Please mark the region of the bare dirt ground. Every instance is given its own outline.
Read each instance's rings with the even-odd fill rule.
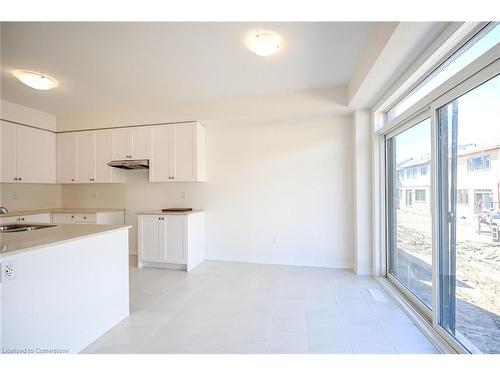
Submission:
[[[490,353],[500,353],[500,341],[498,337],[500,333],[500,243],[492,242],[490,233],[484,232],[477,235],[475,227],[464,222],[459,222],[457,228],[457,248],[456,265],[457,287],[456,320],[457,330],[482,351]],[[432,258],[431,235],[431,218],[428,214],[406,210],[398,210],[397,216],[398,246],[400,257],[405,259],[400,262],[397,273],[401,273],[400,280],[409,286],[424,302],[431,304],[432,297],[431,280],[432,271],[431,264]],[[487,226],[483,226],[483,231],[487,230]]]

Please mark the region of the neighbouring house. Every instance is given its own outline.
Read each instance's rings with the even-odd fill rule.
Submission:
[[[459,147],[457,167],[457,193],[456,197],[458,217],[462,218],[470,222],[474,222],[474,216],[483,210],[500,209],[500,145],[485,147],[478,147],[474,145],[464,145]],[[430,209],[430,200],[431,172],[430,155],[426,154],[403,161],[397,165],[397,182],[398,208],[425,211]]]

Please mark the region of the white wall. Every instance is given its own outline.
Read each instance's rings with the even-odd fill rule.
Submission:
[[[327,116],[307,119],[253,123],[207,123],[207,183],[147,183],[145,171],[134,171],[127,174],[127,184],[113,185],[64,185],[62,189],[62,206],[97,207],[122,207],[127,209],[126,222],[136,226],[136,211],[169,206],[190,206],[206,209],[206,245],[208,258],[224,260],[353,268],[354,211],[352,147],[353,143],[352,120],[351,116]],[[137,242],[135,227],[131,234],[131,248],[135,250]],[[185,202],[180,197],[183,190],[188,193]]]
[[[11,211],[36,209],[55,208],[61,207],[62,193],[61,185],[53,184],[28,184],[2,183],[0,191],[0,206],[5,206]]]
[[[40,111],[24,106],[1,99],[0,101],[1,111],[1,118],[5,120],[16,122],[23,124],[37,127],[53,131],[56,131],[56,116],[45,112]]]
[[[359,110],[354,113],[353,120],[353,139],[355,147],[353,147],[355,202],[354,231],[354,271],[358,274],[367,275],[372,273],[372,252],[371,239],[372,223],[371,218],[372,210],[371,199],[372,195],[371,184],[371,174],[372,170],[371,153],[371,112],[367,110]]]

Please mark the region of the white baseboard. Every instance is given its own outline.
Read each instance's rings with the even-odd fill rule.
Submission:
[[[258,259],[244,259],[225,257],[206,257],[205,260],[227,262],[255,264],[270,265],[281,266],[302,267],[323,268],[353,270],[353,265],[346,263],[322,264],[309,264],[305,263],[283,262],[276,262]]]
[[[372,275],[372,271],[371,268],[354,268],[353,271],[359,276],[370,276]]]

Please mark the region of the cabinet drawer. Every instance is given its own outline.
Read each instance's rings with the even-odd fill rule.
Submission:
[[[75,221],[75,214],[71,213],[54,213],[53,215],[53,219],[54,223],[58,223],[62,224],[69,223],[74,223]]]
[[[87,224],[93,224],[97,223],[97,215],[95,214],[75,214],[75,221],[76,223]]]

